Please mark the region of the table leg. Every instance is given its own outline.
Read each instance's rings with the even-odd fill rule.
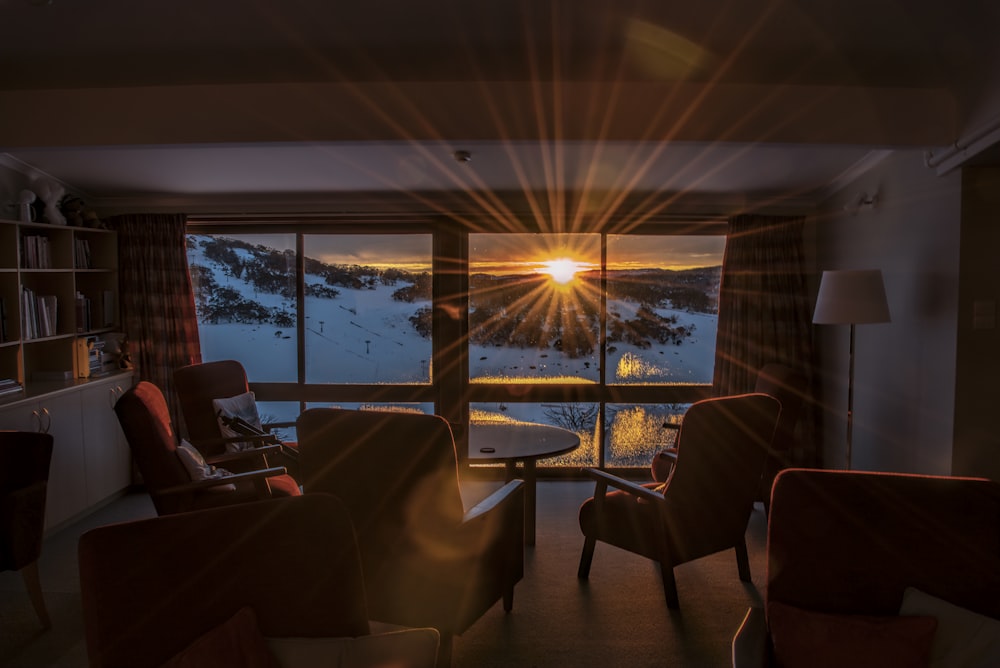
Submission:
[[[536,468],[536,463],[534,459],[529,458],[524,461],[525,503],[525,516],[524,520],[525,540],[525,545],[534,546],[536,541],[536,485],[537,481]]]

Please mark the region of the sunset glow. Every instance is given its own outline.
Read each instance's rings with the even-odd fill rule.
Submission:
[[[543,268],[539,270],[543,273],[549,274],[554,281],[560,284],[566,284],[573,280],[577,272],[587,268],[587,264],[564,258],[559,258],[542,262]]]

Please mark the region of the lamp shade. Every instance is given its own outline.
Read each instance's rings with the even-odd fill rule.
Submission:
[[[890,317],[881,270],[835,270],[823,271],[813,318],[814,324],[853,324],[890,322]]]

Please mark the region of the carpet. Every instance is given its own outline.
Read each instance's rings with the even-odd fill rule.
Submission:
[[[675,568],[681,610],[671,612],[666,606],[657,564],[606,544],[598,543],[589,579],[581,582],[576,575],[583,540],[577,521],[578,506],[593,493],[593,483],[573,481],[547,481],[539,485],[537,545],[526,552],[526,577],[515,587],[514,610],[506,615],[499,603],[454,642],[453,668],[517,668],[624,666],[632,668],[673,666],[688,667],[718,667],[731,665],[730,643],[748,608],[761,602],[756,584],[763,583],[765,518],[760,505],[753,514],[747,540],[754,583],[740,582],[733,549]]]
[[[582,540],[577,521],[578,506],[594,491],[592,482],[559,480],[538,483],[537,546],[526,548],[525,578],[516,586],[513,612],[505,614],[499,602],[454,643],[453,668],[665,667],[721,667],[730,665],[730,642],[748,607],[761,603],[757,587],[763,582],[765,519],[760,505],[753,513],[747,538],[753,583],[739,581],[733,549],[675,568],[681,609],[671,612],[665,605],[658,567],[649,561],[605,544],[598,544],[589,580],[581,583],[576,575]],[[87,666],[76,564],[76,545],[80,534],[92,526],[155,515],[147,495],[132,493],[46,540],[41,561],[41,578],[53,628],[42,632],[18,573],[0,572],[0,665],[9,668],[83,668]],[[464,485],[463,494],[470,502],[483,498],[500,483],[475,482]]]

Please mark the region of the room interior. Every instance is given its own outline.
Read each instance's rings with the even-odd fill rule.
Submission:
[[[263,3],[171,3],[169,10],[114,0],[91,5],[54,0],[9,0],[2,9],[8,28],[0,53],[0,219],[17,219],[17,194],[41,181],[56,182],[105,216],[138,212],[182,213],[204,219],[321,217],[332,212],[373,218],[425,212],[496,220],[550,216],[556,228],[584,217],[725,220],[746,211],[805,216],[808,267],[815,297],[823,270],[878,268],[883,274],[891,322],[857,327],[851,462],[854,469],[1000,478],[990,381],[1000,370],[994,313],[1000,284],[993,255],[1000,243],[995,221],[1000,205],[1000,47],[992,36],[1000,9],[984,4],[783,1],[761,6],[715,0],[679,8],[651,2],[431,3],[386,2],[337,7],[310,0],[279,7]],[[844,461],[849,367],[847,326],[815,327],[823,461]],[[751,561],[763,571],[759,546]]]

